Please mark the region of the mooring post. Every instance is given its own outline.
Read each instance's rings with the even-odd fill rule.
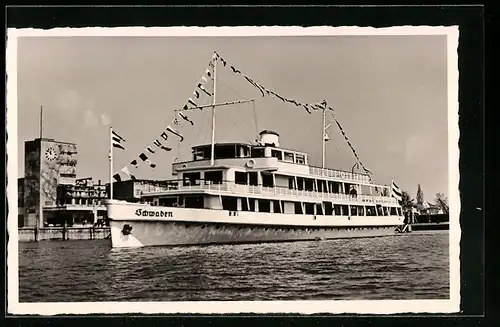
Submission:
[[[66,230],[67,222],[65,221],[64,223],[62,233],[63,233],[62,237],[63,235],[63,240],[66,240]]]
[[[38,226],[35,226],[34,233],[34,240],[35,242],[38,241]]]

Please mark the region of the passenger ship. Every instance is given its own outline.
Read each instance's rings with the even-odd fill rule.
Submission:
[[[265,242],[297,241],[394,235],[403,224],[402,208],[391,194],[390,187],[375,184],[367,174],[313,166],[309,164],[309,154],[280,147],[279,133],[268,130],[262,131],[254,144],[238,142],[232,143],[215,143],[212,129],[212,143],[192,147],[192,160],[172,164],[172,174],[179,178],[160,190],[143,194],[141,204],[110,199],[107,204],[113,247],[161,246]],[[212,118],[214,119],[215,104],[212,109]],[[325,140],[323,136],[323,163]],[[323,110],[323,128],[325,123]]]

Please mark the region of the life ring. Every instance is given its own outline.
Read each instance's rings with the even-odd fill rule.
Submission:
[[[251,159],[246,163],[246,166],[249,168],[253,168],[255,164],[255,160]]]

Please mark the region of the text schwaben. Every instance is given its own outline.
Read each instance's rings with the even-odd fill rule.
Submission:
[[[150,217],[173,217],[173,213],[168,211],[153,210],[149,210],[137,209],[135,213],[137,215],[135,216]]]

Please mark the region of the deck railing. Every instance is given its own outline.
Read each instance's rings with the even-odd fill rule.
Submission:
[[[330,177],[343,179],[355,181],[359,182],[370,183],[370,179],[368,175],[364,175],[362,174],[349,172],[338,170],[333,169],[316,167],[310,166],[309,168],[309,172],[311,175],[320,176]]]
[[[291,189],[283,187],[270,187],[238,184],[233,182],[223,182],[219,184],[204,183],[196,185],[180,185],[176,188],[165,189],[154,192],[143,193],[143,196],[148,196],[155,195],[155,193],[177,193],[180,191],[217,191],[225,193],[241,194],[246,196],[257,195],[268,195],[292,197],[307,197],[322,200],[361,201],[361,202],[387,204],[397,204],[396,199],[384,196],[357,194],[357,195],[343,194]]]

